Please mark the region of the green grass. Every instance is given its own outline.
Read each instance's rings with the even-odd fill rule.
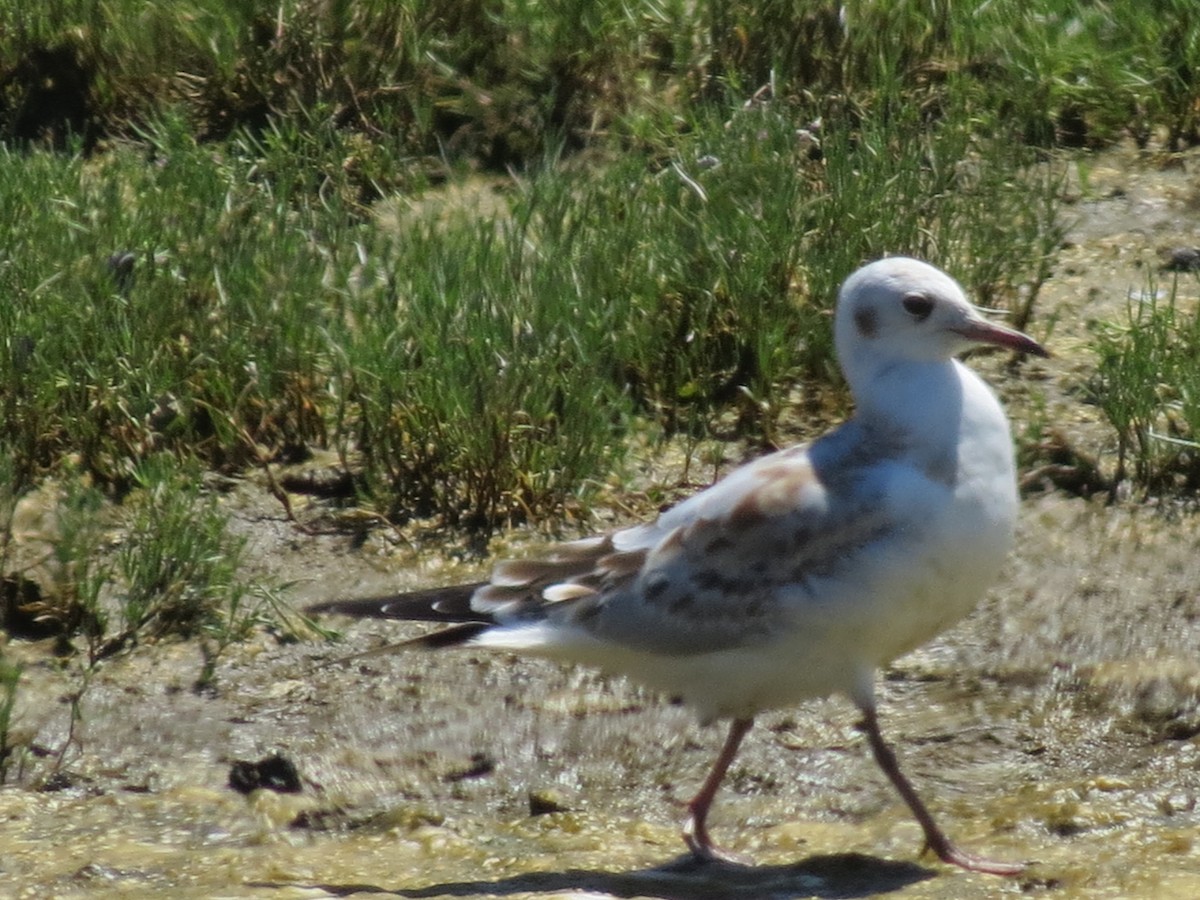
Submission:
[[[995,93],[1003,102],[996,109],[1002,116],[1020,122],[1025,140],[1050,145],[1060,141],[1072,146],[1102,146],[1125,133],[1131,133],[1141,146],[1152,140],[1156,129],[1166,129],[1166,145],[1174,150],[1197,142],[1196,73],[1200,62],[1200,12],[1186,0],[1159,0],[1150,4],[1131,0],[1113,0],[1094,4],[1055,3],[1032,6],[1015,3],[986,4],[982,12],[995,28],[1003,30],[1004,38],[980,58],[996,64],[994,75],[1010,83]]]
[[[927,256],[952,267],[988,303],[1040,279],[1059,232],[1053,217],[1054,177],[1005,141],[979,139],[965,120],[928,126],[914,116],[825,131],[826,159],[813,161],[795,141],[795,109],[768,106],[697,119],[669,156],[651,161],[631,155],[594,168],[546,164],[508,184],[490,214],[417,205],[396,227],[381,227],[356,200],[344,167],[345,133],[284,130],[218,147],[195,142],[175,119],[97,160],[42,153],[9,157],[0,184],[6,214],[31,225],[17,234],[0,282],[13,301],[0,314],[9,341],[0,357],[17,485],[29,485],[70,452],[98,485],[118,494],[134,486],[138,461],[163,449],[229,471],[324,444],[362,461],[366,492],[391,517],[438,515],[476,529],[556,509],[613,466],[630,415],[647,414],[668,430],[704,428],[725,409],[741,410],[741,433],[768,441],[779,412],[778,389],[799,379],[835,377],[827,316],[839,281],[863,260],[891,251]]]
[[[823,104],[831,114],[875,114],[902,95],[934,115],[946,90],[970,93],[976,115],[1041,145],[1106,143],[1126,128],[1147,140],[1155,127],[1167,128],[1171,146],[1196,140],[1195,72],[1200,61],[1200,17],[1189,0],[1119,0],[1081,5],[1072,0],[888,3],[871,0],[808,3],[657,0],[598,5],[584,0],[364,0],[360,2],[192,0],[169,4],[66,0],[38,5],[3,0],[0,15],[8,77],[0,94],[0,136],[64,142],[72,129],[92,144],[158,118],[168,109],[183,108],[199,135],[226,139],[239,128],[264,129],[274,120],[331,121],[337,126],[398,137],[412,154],[472,158],[495,169],[536,159],[563,135],[575,146],[605,135],[659,143],[685,123],[695,102],[748,95],[771,80]]]
[[[1172,277],[1165,286],[1152,274],[1142,295],[1130,298],[1124,323],[1103,323],[1096,329],[1096,347],[1099,359],[1092,395],[1117,433],[1118,445],[1117,483],[1129,477],[1143,491],[1193,494],[1200,486],[1200,371],[1195,364],[1200,351],[1200,307],[1195,306],[1195,277]],[[1183,303],[1185,289],[1190,287],[1190,297]]]
[[[25,597],[6,598],[6,613],[36,623],[39,634],[56,631],[62,641],[74,635],[82,640],[86,671],[108,657],[141,643],[173,639],[198,639],[203,659],[199,685],[212,683],[217,660],[230,644],[242,639],[260,625],[271,625],[285,639],[308,627],[285,611],[269,585],[252,584],[240,576],[245,540],[231,535],[220,496],[204,489],[201,470],[193,463],[181,463],[172,455],[159,452],[139,461],[134,473],[135,487],[120,505],[112,505],[86,474],[65,465],[51,490],[44,491],[36,503],[42,527],[32,536],[26,531],[18,540],[37,543],[34,549],[5,545],[5,565],[15,565],[14,583],[34,586]],[[11,515],[6,535],[12,538]]]
[[[10,301],[0,315],[8,341],[4,361],[9,445],[18,453],[18,483],[27,483],[64,452],[78,452],[85,468],[106,484],[127,486],[135,461],[153,448],[186,445],[215,465],[239,465],[237,429],[249,427],[251,439],[305,440],[313,426],[288,400],[295,384],[311,376],[316,359],[311,331],[289,329],[304,313],[307,300],[288,293],[318,279],[323,264],[275,184],[268,190],[247,178],[250,161],[213,162],[199,146],[163,143],[156,164],[146,165],[145,150],[119,150],[92,164],[75,157],[6,155],[0,189],[5,215],[29,225],[16,232],[0,280]],[[114,255],[133,253],[131,272],[125,280],[112,270]],[[281,302],[289,306],[288,317],[271,315]]]

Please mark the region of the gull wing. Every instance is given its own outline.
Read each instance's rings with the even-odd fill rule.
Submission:
[[[325,602],[310,611],[460,624],[416,640],[433,648],[468,642],[551,654],[579,643],[616,645],[636,652],[687,655],[735,647],[766,638],[806,609],[815,616],[834,599],[829,586],[836,571],[854,568],[855,555],[896,532],[898,516],[885,500],[899,468],[910,480],[915,473],[878,441],[866,441],[852,422],[811,446],[778,451],[739,468],[723,480],[667,511],[654,521],[604,535],[558,544],[541,557],[498,562],[488,581],[382,597]],[[941,487],[922,477],[910,495],[936,492]],[[910,509],[904,526],[914,532],[921,512]]]
[[[885,502],[887,466],[869,466],[842,454],[837,464],[822,465],[819,460],[839,458],[839,454],[819,452],[816,446],[777,452],[744,466],[722,481],[661,515],[655,522],[560,546],[550,557],[498,564],[491,581],[475,591],[470,605],[509,626],[544,624],[528,633],[548,650],[582,640],[616,644],[632,650],[683,655],[735,647],[769,635],[795,614],[797,605],[819,605],[825,596],[822,583],[867,546],[892,534],[897,524]],[[521,648],[522,634],[503,635],[493,628],[479,642]]]

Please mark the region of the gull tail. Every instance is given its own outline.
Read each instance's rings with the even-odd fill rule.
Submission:
[[[359,656],[371,655],[409,647],[436,649],[464,644],[498,623],[491,615],[471,608],[471,597],[483,583],[476,583],[374,597],[330,600],[307,607],[306,612],[310,614],[339,614],[357,618],[372,618],[441,623],[453,626],[414,639],[374,650]]]

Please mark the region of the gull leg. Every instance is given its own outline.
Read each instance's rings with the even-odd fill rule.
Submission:
[[[683,839],[696,859],[703,861],[717,859],[742,861],[714,845],[707,831],[706,819],[714,797],[745,735],[754,723],[752,718],[733,720],[723,746],[700,790],[687,805],[689,816],[683,827]]]
[[[874,707],[869,705],[859,705],[864,717],[861,726],[866,735],[876,761],[895,787],[923,829],[927,849],[932,851],[945,863],[956,865],[967,870],[990,874],[1012,876],[1021,874],[1025,869],[1025,865],[992,860],[970,854],[958,849],[938,825],[929,811],[917,794],[912,784],[901,771],[893,750],[883,739]]]

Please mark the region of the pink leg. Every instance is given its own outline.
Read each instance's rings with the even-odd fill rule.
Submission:
[[[733,720],[723,746],[706,779],[698,792],[688,804],[689,816],[683,827],[683,839],[697,860],[723,859],[741,861],[714,845],[707,831],[706,819],[714,797],[745,735],[752,728],[753,718]]]
[[[990,874],[1011,876],[1021,874],[1025,869],[1025,865],[991,860],[969,854],[957,848],[936,823],[931,814],[918,796],[912,784],[901,771],[894,753],[881,734],[875,710],[870,707],[862,706],[863,718],[861,726],[867,737],[875,759],[902,797],[923,829],[927,849],[933,851],[943,862],[959,866],[967,870]]]

